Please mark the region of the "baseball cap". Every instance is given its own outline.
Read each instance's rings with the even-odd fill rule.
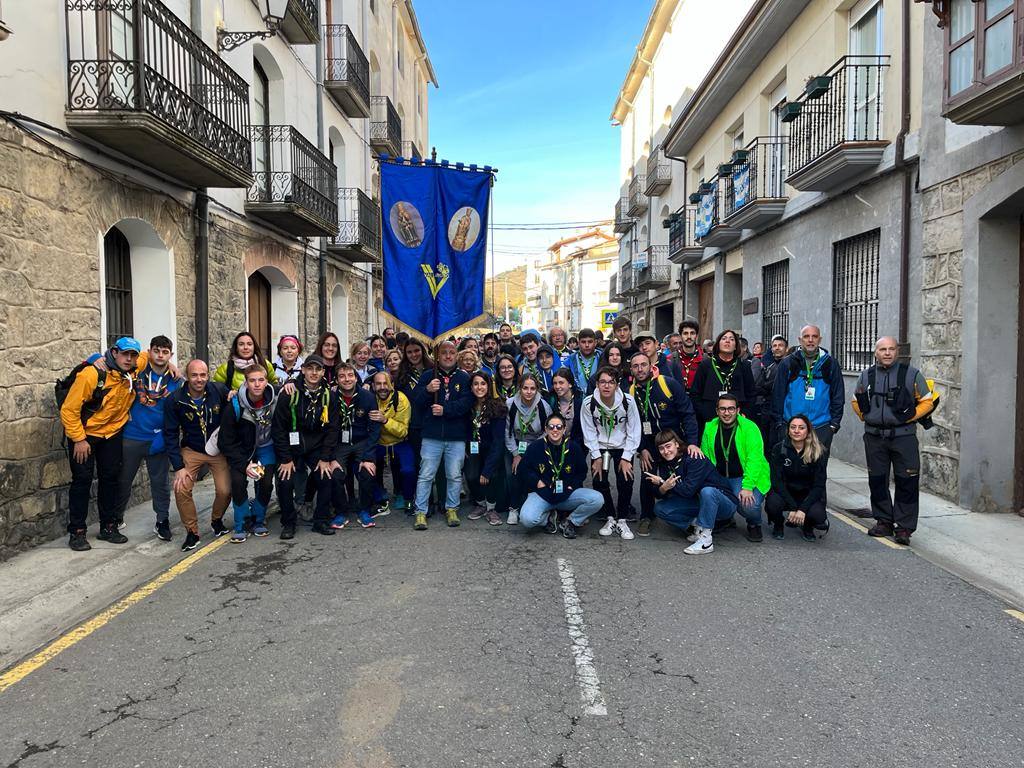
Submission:
[[[136,339],[131,337],[121,337],[112,345],[117,349],[123,352],[133,351],[141,354],[142,350],[140,342]]]
[[[633,340],[634,344],[638,345],[645,340],[649,340],[658,343],[656,338],[652,335],[648,334],[643,334],[638,336],[635,336]]]
[[[304,360],[301,367],[316,366],[322,368],[326,367],[324,359],[320,355],[312,354],[307,357]]]

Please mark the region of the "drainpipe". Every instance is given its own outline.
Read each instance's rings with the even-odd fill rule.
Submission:
[[[688,174],[687,159],[684,157],[669,155],[666,149],[665,153],[666,159],[675,160],[683,164],[683,210],[684,224],[685,226],[686,206],[688,201],[687,194],[687,178]],[[681,266],[680,280],[682,285],[681,289],[682,297],[682,316],[684,320],[688,317],[695,316],[688,312],[688,279],[686,275],[687,271],[685,267]]]
[[[318,149],[325,154],[325,124],[323,103],[324,97],[322,84],[324,80],[324,54],[323,35],[316,41],[316,117]],[[325,251],[326,245],[326,238],[320,238],[317,255],[318,261],[318,335],[322,335],[327,329],[327,284]],[[306,260],[305,247],[303,256]]]
[[[193,206],[194,244],[196,269],[194,316],[195,332],[195,358],[209,360],[209,197],[205,188],[195,190]],[[202,0],[190,0],[190,27],[197,36],[202,37]]]
[[[898,331],[899,347],[899,359],[908,363],[911,353],[911,347],[909,337],[909,281],[910,259],[910,226],[912,185],[911,170],[907,165],[905,157],[905,142],[910,129],[911,112],[910,99],[910,0],[902,0],[901,39],[901,118],[900,129],[895,141],[895,167],[902,171],[902,203],[900,242],[899,313]]]

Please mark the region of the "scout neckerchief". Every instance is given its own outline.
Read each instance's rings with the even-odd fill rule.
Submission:
[[[687,382],[691,381],[697,367],[703,358],[700,348],[698,346],[692,354],[688,354],[682,351],[678,356],[680,365],[682,369]]]
[[[604,406],[599,395],[594,395],[599,413],[599,425],[605,429],[607,439],[610,440],[615,427],[617,410],[617,406],[613,404],[610,410]]]
[[[155,372],[147,365],[145,379],[141,376],[137,377],[134,387],[139,404],[147,406],[153,406],[161,399],[168,395],[168,385],[165,381],[169,375],[167,372],[154,376]]]
[[[549,441],[545,440],[545,450],[551,465],[553,482],[557,483],[564,468],[567,459],[568,447],[568,440],[563,437],[561,444],[561,453],[558,465],[556,467],[554,458],[551,453],[551,445]]]
[[[447,373],[439,369],[436,372],[436,377],[442,382],[442,386],[444,393],[444,401],[447,402],[450,398],[449,384],[452,378],[458,369],[457,368]]]
[[[516,386],[514,381],[507,386],[500,384],[498,386],[498,390],[502,397],[507,399],[513,397],[516,391]]]
[[[739,362],[739,357],[735,355],[731,366],[725,374],[718,366],[718,359],[714,354],[710,358],[712,368],[722,387],[722,391],[728,392],[732,392],[732,377],[736,369]]]
[[[523,364],[526,371],[530,373],[539,378],[542,378],[540,372],[539,366],[536,360],[532,361],[532,362],[524,358]]]
[[[195,414],[200,427],[204,442],[208,439],[207,430],[208,424],[207,419],[208,413],[206,405],[206,392],[205,389],[202,396],[199,400],[198,405],[189,393],[187,400],[188,406]]]
[[[329,389],[321,383],[316,389],[312,390],[304,386],[306,396],[308,401],[302,424],[314,423],[327,424],[329,420],[329,404],[330,396]],[[292,432],[298,432],[297,406],[299,399],[299,393],[297,392],[291,400]]]
[[[581,354],[578,358],[585,379],[588,383],[591,377],[594,364],[597,362],[597,355],[592,355],[589,361]]]
[[[727,479],[729,476],[729,466],[732,450],[736,439],[737,427],[738,426],[735,422],[730,429],[731,433],[728,443],[726,443],[723,434],[725,430],[725,426],[720,421],[718,433],[718,443],[725,461],[725,466],[723,470],[723,474]]]
[[[538,409],[540,397],[539,395],[535,395],[536,402],[531,410],[524,415],[520,412],[517,416],[517,423],[518,435],[520,439],[524,438],[527,434],[527,432],[531,426]]]
[[[480,442],[480,430],[484,421],[483,412],[483,407],[480,405],[476,405],[474,409],[472,417],[472,442]]]

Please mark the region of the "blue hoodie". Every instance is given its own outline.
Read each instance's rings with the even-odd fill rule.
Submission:
[[[165,402],[181,387],[182,382],[165,371],[163,375],[155,373],[149,365],[137,376],[135,382],[136,399],[131,408],[124,432],[124,439],[151,443],[149,454],[154,455],[166,451],[163,434]]]

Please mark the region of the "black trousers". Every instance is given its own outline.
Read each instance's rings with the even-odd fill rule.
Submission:
[[[123,433],[119,431],[108,438],[86,436],[92,451],[83,463],[77,463],[73,456],[73,443],[68,441],[67,449],[71,473],[71,482],[69,492],[69,520],[67,528],[69,533],[86,529],[93,474],[98,478],[97,505],[101,527],[114,524],[118,513],[119,489],[119,478],[122,465]]]
[[[872,514],[876,520],[894,525],[897,529],[916,530],[919,511],[920,456],[918,439],[915,433],[890,437],[865,433],[864,440],[869,483]],[[890,496],[889,485],[890,469],[893,473],[895,490],[894,498]]]
[[[484,457],[478,454],[467,453],[464,469],[464,474],[470,493],[470,500],[477,504],[485,501],[493,503],[497,512],[501,514],[507,513],[509,507],[508,486],[505,475],[505,466],[503,461],[499,461],[493,476],[488,476],[488,485],[481,485],[479,481],[483,464]]]
[[[620,468],[619,463],[624,452],[620,449],[607,451],[611,456],[610,470],[593,476],[593,489],[601,493],[604,499],[604,504],[600,514],[606,517],[625,519],[629,517],[631,501],[634,487],[634,479],[625,477]],[[616,492],[617,500],[613,502],[610,482],[612,473],[616,479]]]
[[[369,511],[374,499],[375,478],[362,466],[359,457],[365,452],[365,440],[359,443],[352,445],[338,445],[335,457],[342,467],[342,471],[334,486],[334,509],[336,514],[352,514],[362,510]],[[355,492],[358,484],[358,496]]]
[[[793,505],[787,505],[780,494],[773,490],[770,490],[765,500],[765,510],[768,518],[773,526],[782,525],[786,517],[786,513],[797,510],[788,508]],[[805,513],[805,521],[802,527],[805,531],[813,530],[815,526],[822,525],[827,518],[826,506],[822,499],[801,510]],[[800,504],[800,499],[796,500]]]
[[[266,466],[264,474],[259,480],[253,480],[246,475],[245,471],[230,467],[232,501],[234,505],[239,506],[245,505],[248,500],[248,488],[251,481],[255,487],[255,499],[266,509],[271,499],[276,471],[276,465]]]
[[[303,456],[301,460],[307,471],[306,488],[315,490],[316,504],[314,515],[314,522],[326,522],[330,520],[333,483],[341,478],[341,472],[336,470],[327,477],[323,477],[317,468],[320,453],[311,453]],[[281,515],[281,525],[296,525],[296,516],[294,490],[295,484],[295,472],[287,480],[281,479],[278,483],[278,497]]]

